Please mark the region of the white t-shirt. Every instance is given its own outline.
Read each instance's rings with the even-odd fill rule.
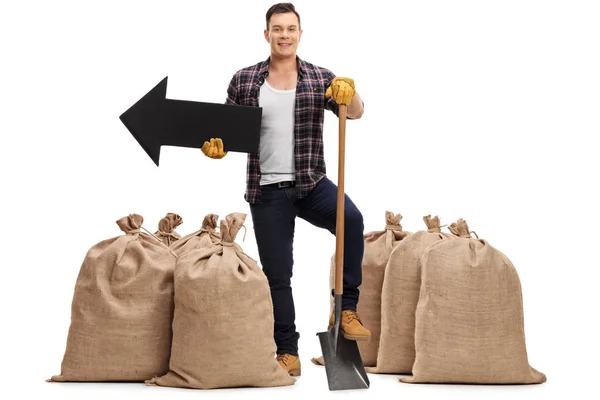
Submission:
[[[269,184],[284,181],[295,181],[294,127],[295,119],[295,100],[296,90],[279,90],[272,87],[265,81],[260,90],[259,105],[262,109],[262,117],[260,139],[260,151],[261,185]]]

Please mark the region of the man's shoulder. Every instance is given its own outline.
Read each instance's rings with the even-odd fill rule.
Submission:
[[[259,80],[261,73],[265,67],[265,62],[263,61],[250,66],[242,68],[238,70],[234,73],[230,83],[230,85],[240,88],[245,86],[252,85]]]
[[[324,67],[311,63],[307,61],[303,60],[303,65],[305,69],[309,75],[316,79],[328,80],[332,80],[336,75],[330,70]]]
[[[240,69],[236,71],[235,75],[246,75],[250,74],[257,73],[262,69],[264,68],[265,62],[266,61],[261,61],[257,63]]]

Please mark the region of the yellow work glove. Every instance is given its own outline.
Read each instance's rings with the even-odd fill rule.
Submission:
[[[355,93],[355,89],[354,80],[350,78],[340,77],[336,77],[332,82],[326,91],[325,96],[328,97],[332,97],[337,104],[349,106],[351,100]]]
[[[201,150],[207,157],[215,159],[221,159],[228,153],[224,151],[222,139],[218,138],[211,138],[209,142],[205,141],[201,149]]]

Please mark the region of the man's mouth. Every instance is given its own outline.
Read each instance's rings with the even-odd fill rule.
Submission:
[[[279,45],[284,47],[288,47],[291,46],[291,43],[280,43]]]

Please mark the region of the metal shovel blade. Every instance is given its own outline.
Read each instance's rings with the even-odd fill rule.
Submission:
[[[335,295],[335,321],[333,327],[325,332],[317,333],[320,341],[329,387],[330,390],[366,389],[370,385],[356,341],[352,340],[346,339],[340,330],[341,312],[341,295]]]

